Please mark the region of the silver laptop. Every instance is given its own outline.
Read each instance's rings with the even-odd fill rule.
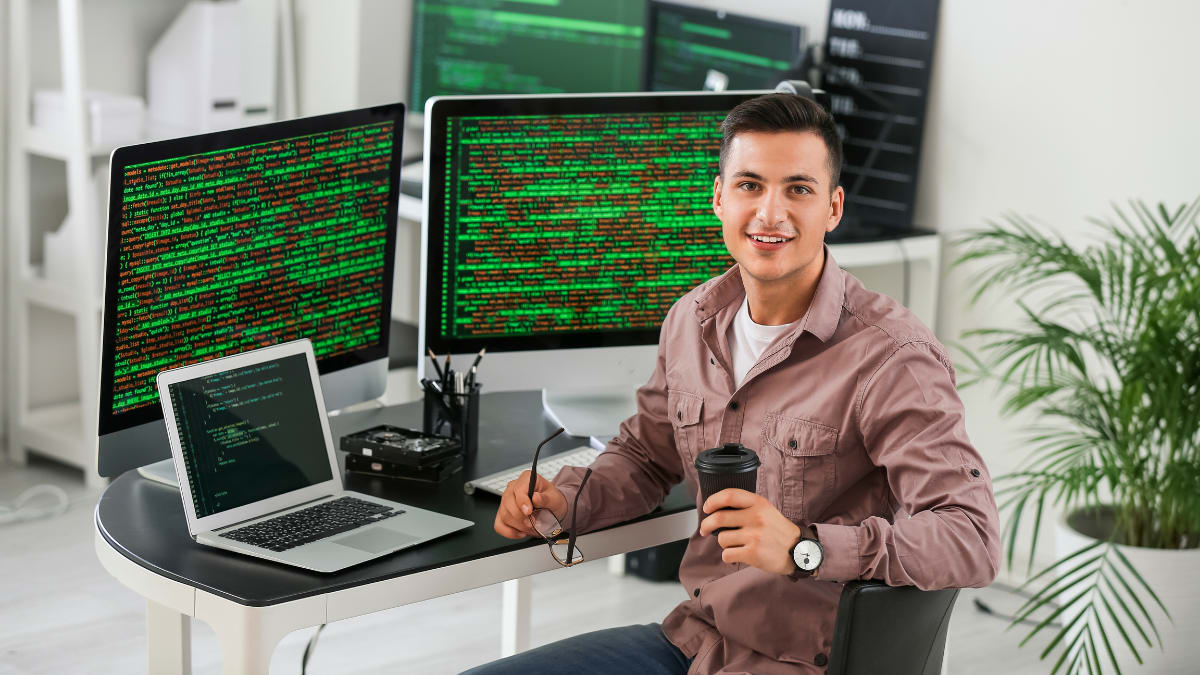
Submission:
[[[330,573],[472,526],[472,522],[345,489],[335,455],[311,342],[304,339],[159,373],[157,383],[190,535],[199,543],[312,570]]]

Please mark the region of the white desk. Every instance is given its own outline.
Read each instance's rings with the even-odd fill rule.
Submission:
[[[156,674],[190,673],[190,617],[205,621],[215,630],[222,647],[226,675],[266,673],[276,645],[289,632],[505,581],[502,614],[502,655],[507,656],[527,649],[530,642],[530,576],[559,568],[542,545],[343,590],[265,607],[246,606],[155,573],[120,554],[97,530],[94,547],[103,566],[116,579],[147,600],[148,672]],[[580,536],[577,543],[595,559],[688,538],[698,525],[694,510]]]
[[[380,495],[475,521],[474,527],[333,575],[322,575],[200,546],[189,539],[178,493],[127,471],[106,489],[96,509],[95,551],[104,568],[116,579],[146,599],[149,673],[188,673],[190,669],[190,617],[206,621],[219,636],[226,674],[265,674],[278,641],[292,631],[505,581],[502,617],[502,654],[509,655],[528,648],[531,598],[529,576],[558,568],[543,542],[505,540],[491,530],[497,502],[491,495],[466,496],[461,489],[466,476],[482,475],[528,460],[532,449],[547,433],[539,392],[507,392],[482,396],[480,430],[488,435],[477,458],[469,459],[466,471],[440,484],[421,487],[357,477],[347,487],[363,490],[374,484]],[[698,525],[693,498],[679,486],[669,496],[663,510],[632,523],[580,536],[578,545],[594,560],[690,537]],[[409,427],[420,426],[420,403],[412,403],[394,408],[342,414],[332,419],[335,435],[385,422]],[[547,450],[561,451],[578,442],[560,436]]]

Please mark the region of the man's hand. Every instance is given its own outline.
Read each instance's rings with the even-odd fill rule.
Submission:
[[[548,508],[561,522],[567,511],[567,504],[564,495],[548,480],[538,474],[532,503],[528,495],[530,471],[526,470],[515,480],[509,483],[504,491],[494,524],[495,531],[502,536],[512,539],[519,539],[536,535],[531,527],[527,516],[535,509]]]
[[[719,528],[738,528],[721,531],[716,539],[723,549],[722,560],[727,563],[744,563],[770,573],[786,575],[796,570],[791,551],[801,537],[801,529],[781,513],[764,497],[744,490],[729,488],[710,496],[702,506],[703,513],[710,514],[700,524],[700,535],[707,536]]]

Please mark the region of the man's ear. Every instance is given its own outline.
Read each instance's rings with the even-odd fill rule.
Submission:
[[[838,186],[834,190],[831,196],[831,204],[830,213],[825,230],[828,234],[838,227],[843,216],[844,202],[844,191],[842,187]]]
[[[714,189],[712,203],[714,213],[719,218],[721,217],[722,213],[721,195],[722,181],[720,174],[715,177],[714,184]]]

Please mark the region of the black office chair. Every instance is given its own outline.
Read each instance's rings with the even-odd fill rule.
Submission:
[[[958,589],[923,591],[915,587],[890,587],[878,580],[846,582],[840,597],[827,675],[874,675],[881,673],[900,675],[940,675],[951,612],[958,594]]]

